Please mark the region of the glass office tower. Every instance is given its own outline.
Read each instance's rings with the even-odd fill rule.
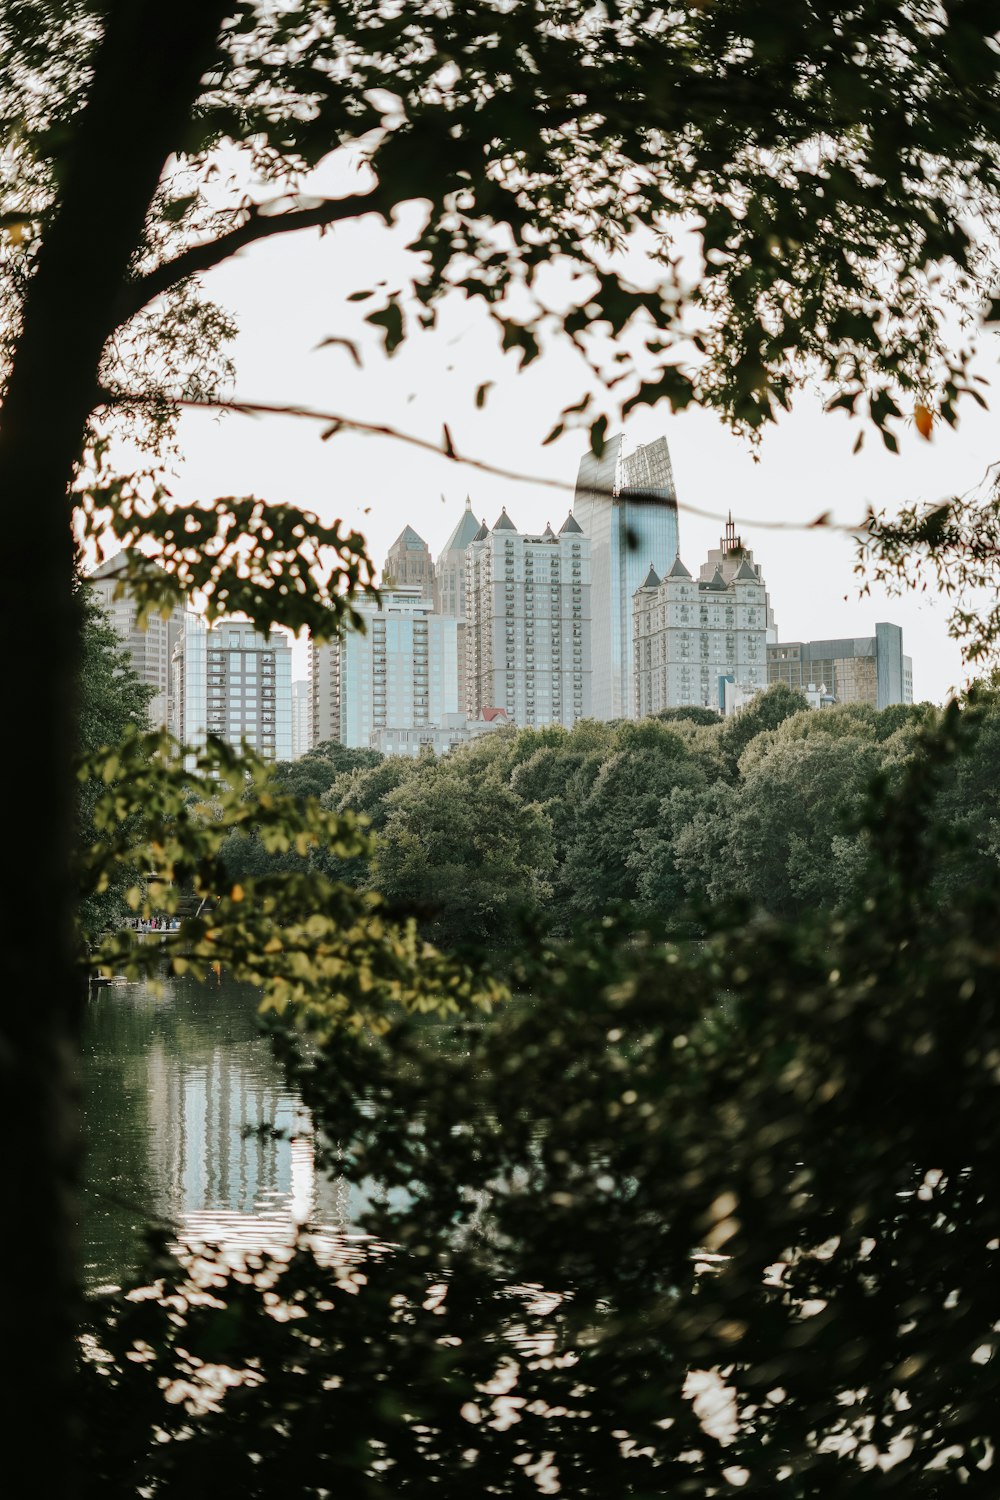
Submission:
[[[668,572],[678,552],[678,517],[673,473],[666,438],[660,438],[625,455],[622,433],[608,440],[600,458],[588,452],[580,462],[574,501],[574,516],[591,542],[592,682],[592,713],[599,720],[637,717],[633,664],[633,597],[652,567],[662,577]]]

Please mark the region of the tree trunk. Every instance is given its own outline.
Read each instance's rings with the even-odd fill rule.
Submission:
[[[6,894],[0,907],[5,990],[0,1008],[0,1184],[6,1202],[0,1244],[0,1448],[9,1494],[35,1494],[56,1500],[74,1493],[77,1443],[73,1428],[71,1375],[79,1280],[76,1247],[79,1118],[75,1055],[79,984],[74,965],[70,860],[74,815],[74,755],[78,621],[73,594],[73,548],[67,492],[94,399],[100,355],[113,328],[115,303],[140,240],[151,200],[170,153],[178,146],[229,5],[217,0],[120,0],[110,7],[89,90],[60,178],[57,208],[28,290],[0,424],[0,493],[6,510],[0,559],[0,602],[8,651],[2,747],[7,816]]]

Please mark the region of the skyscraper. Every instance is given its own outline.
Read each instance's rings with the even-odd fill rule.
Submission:
[[[557,535],[548,524],[542,534],[520,534],[504,509],[491,531],[484,525],[468,548],[466,627],[466,714],[474,720],[485,710],[499,708],[519,727],[557,723],[568,727],[591,712],[589,543],[570,514]]]
[[[417,587],[430,600],[434,595],[434,567],[428,545],[411,526],[407,525],[389,549],[383,571],[383,584],[388,587]]]
[[[698,705],[724,712],[724,678],[748,696],[767,684],[766,643],[767,594],[760,571],[745,554],[727,580],[719,562],[709,578],[694,579],[678,555],[662,580],[652,568],[634,598],[636,714],[643,716],[679,706]]]
[[[466,568],[468,547],[481,528],[472,511],[470,498],[466,497],[464,512],[448,539],[437,561],[434,578],[434,592],[435,608],[439,613],[457,619],[458,701],[460,706],[464,704],[466,695],[465,678],[466,659],[465,628],[466,596]]]
[[[189,612],[184,618],[184,630],[174,650],[174,733],[192,747],[203,745],[209,732],[238,747],[243,739],[265,760],[289,760],[292,756],[291,695],[291,644],[282,630],[264,634],[248,622],[225,620],[208,627],[203,619]]]
[[[651,565],[661,578],[669,569],[678,551],[678,524],[675,486],[666,438],[660,438],[625,455],[623,434],[608,440],[601,457],[586,453],[579,466],[573,514],[590,543],[592,630],[592,713],[597,719],[636,718],[633,652],[633,599]]]
[[[329,643],[311,645],[313,744],[331,740],[352,748],[369,748],[374,734],[381,729],[409,730],[441,725],[446,715],[457,715],[457,620],[433,612],[431,601],[416,588],[382,589],[380,601],[362,597],[353,603],[365,621],[365,631],[348,630]]]
[[[141,680],[154,688],[155,694],[149,705],[149,721],[156,728],[169,727],[171,720],[171,661],[174,648],[183,630],[184,609],[178,607],[166,618],[154,612],[141,629],[137,622],[137,605],[125,586],[120,590],[129,555],[123,551],[108,559],[95,570],[89,580],[96,598],[106,612],[113,628],[130,654],[133,666]]]
[[[445,544],[435,566],[435,608],[442,614],[464,621],[466,605],[465,576],[466,550],[480,528],[480,523],[472,512],[471,499],[467,496],[463,513]]]
[[[710,582],[717,570],[721,572],[724,581],[728,586],[743,567],[747,562],[758,578],[762,578],[761,566],[755,563],[753,551],[743,546],[742,539],[736,532],[730,510],[719,548],[709,550],[707,559],[700,569],[699,578],[704,583]],[[774,643],[779,639],[769,595],[765,595],[767,643]]]
[[[312,747],[311,685],[307,679],[298,679],[291,682],[291,738],[292,742],[291,759],[296,760],[307,754]]]

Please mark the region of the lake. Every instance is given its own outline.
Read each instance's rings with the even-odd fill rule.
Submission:
[[[204,983],[185,978],[164,981],[161,996],[146,984],[114,984],[95,993],[88,1006],[83,1038],[83,1081],[87,1143],[82,1234],[85,1283],[90,1290],[120,1285],[138,1266],[143,1226],[154,1219],[174,1225],[182,1242],[210,1241],[251,1251],[287,1243],[301,1224],[353,1238],[350,1226],[361,1200],[344,1184],[315,1174],[311,1120],[257,1029],[258,991],[225,979]]]

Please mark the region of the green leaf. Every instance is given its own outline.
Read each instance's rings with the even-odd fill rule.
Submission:
[[[391,355],[403,340],[404,330],[402,312],[397,302],[391,301],[385,308],[367,315],[366,321],[374,326],[383,328],[385,332],[385,352]]]

